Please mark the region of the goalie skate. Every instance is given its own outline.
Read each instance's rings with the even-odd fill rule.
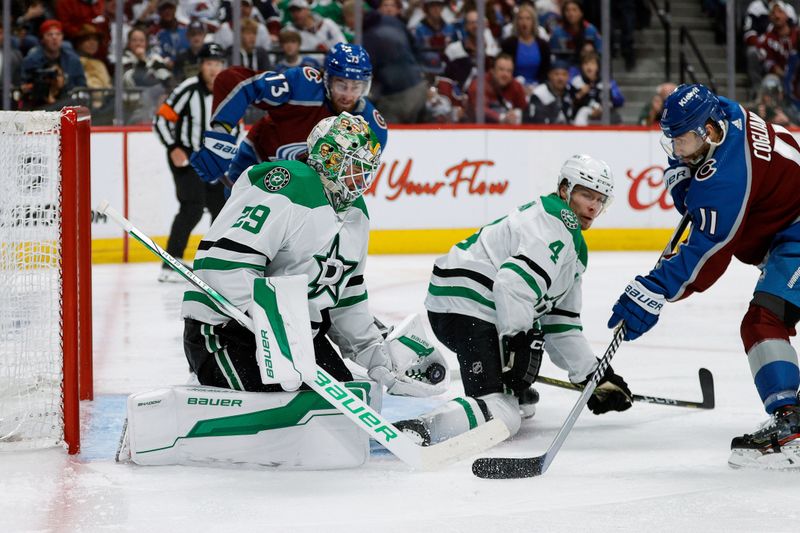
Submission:
[[[800,469],[800,405],[781,407],[758,429],[752,434],[747,434],[733,439],[731,445],[731,454],[728,462],[731,467],[738,468],[755,468],[767,470],[777,470]]]
[[[126,417],[123,424],[123,427],[115,458],[116,463],[126,463],[131,461],[131,454],[128,427],[128,421]]]

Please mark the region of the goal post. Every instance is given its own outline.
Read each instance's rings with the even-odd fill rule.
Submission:
[[[0,450],[31,449],[65,444],[70,454],[80,451],[79,400],[92,399],[91,258],[90,115],[86,108],[70,107],[57,112],[0,112]]]

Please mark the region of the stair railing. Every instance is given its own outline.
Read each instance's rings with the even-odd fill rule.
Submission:
[[[687,55],[688,49],[692,51],[695,59],[702,69],[708,80],[707,86],[715,93],[718,93],[714,77],[689,30],[686,26],[681,26],[679,30],[679,54],[680,84],[686,83],[687,76],[693,83],[700,83],[697,78],[695,69],[692,63],[690,63]]]
[[[664,7],[659,7],[657,0],[648,0],[654,12],[659,20],[664,31],[664,46],[665,68],[664,77],[665,81],[671,81],[671,35],[672,27],[670,9],[670,4],[669,0],[664,0]]]

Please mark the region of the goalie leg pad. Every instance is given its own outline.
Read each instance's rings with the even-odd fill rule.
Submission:
[[[506,426],[511,436],[516,434],[521,424],[521,417],[517,398],[512,395],[501,393],[494,393],[478,397],[457,397],[429,413],[419,417],[418,421],[422,423],[427,431],[431,443],[436,444],[466,432],[495,418],[501,420]]]
[[[240,392],[217,388],[179,386],[130,395],[127,402],[128,414],[127,437],[132,462],[142,465],[235,465],[264,466],[285,469],[329,469],[357,467],[367,462],[369,455],[369,440],[366,434],[313,391],[262,393]],[[371,382],[352,382],[346,384],[376,410],[380,410],[380,388]]]

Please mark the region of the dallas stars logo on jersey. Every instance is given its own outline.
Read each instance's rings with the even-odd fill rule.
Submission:
[[[339,299],[339,295],[343,284],[356,268],[359,261],[349,261],[339,254],[339,235],[337,234],[334,239],[329,250],[326,254],[313,256],[320,270],[316,278],[308,284],[310,289],[308,296],[309,299],[313,299],[327,292],[335,304]]]

